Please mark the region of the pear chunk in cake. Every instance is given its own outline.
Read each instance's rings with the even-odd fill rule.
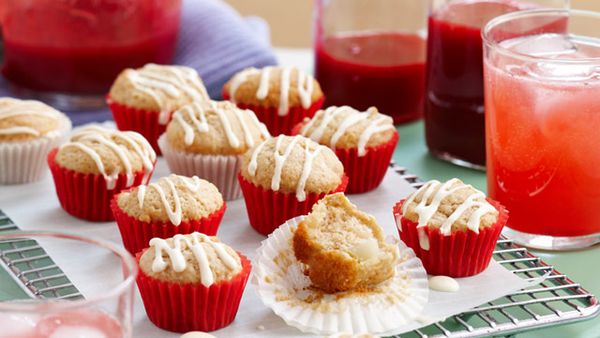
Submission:
[[[306,272],[314,286],[328,293],[366,288],[380,283],[392,277],[399,258],[398,250],[395,245],[385,243],[382,231],[374,217],[361,211],[347,199],[343,193],[337,193],[326,196],[313,206],[312,210],[299,225],[293,236],[293,247],[296,258],[306,265]]]

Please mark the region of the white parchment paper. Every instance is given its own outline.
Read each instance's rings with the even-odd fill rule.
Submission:
[[[22,230],[42,230],[68,232],[104,239],[121,244],[119,232],[114,222],[100,223],[90,223],[71,217],[60,208],[50,174],[46,176],[42,181],[26,185],[0,186],[0,207]],[[528,286],[529,284],[506,270],[494,261],[487,270],[475,277],[460,279],[461,292],[451,294],[431,291],[430,300],[419,320],[389,333],[399,333],[466,310]],[[250,282],[244,295],[236,320],[229,327],[213,332],[216,337],[305,337],[310,336],[288,326],[268,308],[262,304]],[[363,210],[374,215],[387,235],[398,236],[392,214],[393,205],[414,190],[398,175],[390,170],[379,188],[369,193],[349,196],[353,203]],[[67,251],[62,248],[46,247],[47,251],[84,295],[93,293],[97,286],[107,282],[114,282],[120,271],[120,266],[112,266],[108,264],[100,264],[101,270],[96,273],[82,272],[91,259],[98,259],[93,251],[80,250],[80,252]],[[260,243],[265,237],[257,233],[249,226],[243,200],[228,202],[227,210],[218,233],[222,241],[252,258]],[[170,333],[157,328],[147,319],[139,294],[136,289],[134,324],[134,337],[155,338],[179,337],[179,334]],[[165,161],[160,157],[152,181],[169,173]]]

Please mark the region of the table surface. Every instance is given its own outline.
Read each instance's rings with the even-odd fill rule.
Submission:
[[[486,190],[486,178],[484,172],[459,167],[437,159],[429,155],[424,140],[424,128],[422,120],[399,126],[400,140],[394,154],[394,159],[396,163],[409,169],[410,172],[417,175],[424,180],[434,179],[443,180],[456,177],[484,191]],[[600,245],[590,248],[577,251],[554,253],[536,250],[531,250],[537,255],[560,271],[596,295],[600,295]],[[537,330],[519,334],[521,338],[571,337],[594,338],[600,337],[600,316],[590,320],[583,322]],[[278,50],[279,60],[284,64],[291,64],[310,69],[311,56],[309,50]],[[4,285],[0,293],[0,300],[14,298],[24,293],[17,287],[4,288],[11,284],[9,276],[0,273],[0,285]]]

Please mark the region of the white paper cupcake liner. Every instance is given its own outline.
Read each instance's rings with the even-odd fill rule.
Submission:
[[[54,148],[59,146],[65,138],[67,133],[71,130],[71,123],[69,119],[64,117],[60,128],[51,135],[47,135],[38,139],[28,141],[6,142],[0,142],[0,184],[19,184],[35,182],[41,179],[48,172],[46,162],[47,154]]]
[[[242,196],[241,190],[237,178],[237,174],[241,165],[241,156],[233,155],[228,156],[224,155],[216,155],[188,154],[174,149],[168,144],[165,133],[158,138],[158,144],[171,172],[181,175],[188,176],[193,176],[195,175],[212,183],[216,186],[227,201],[238,199]]]
[[[311,283],[309,278],[303,274],[301,263],[295,259],[292,246],[293,233],[304,216],[300,216],[289,220],[272,233],[261,245],[257,252],[255,275],[255,282],[261,300],[288,324],[306,332],[322,335],[327,335],[342,332],[355,333],[380,333],[389,332],[412,321],[420,314],[428,300],[429,292],[427,275],[420,261],[411,249],[399,241],[401,262],[397,265],[395,274],[393,278],[375,287],[371,293],[345,292],[331,295],[309,287]]]

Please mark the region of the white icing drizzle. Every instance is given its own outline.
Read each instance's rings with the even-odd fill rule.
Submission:
[[[187,266],[186,260],[183,254],[182,243],[184,242],[191,251],[198,264],[201,284],[208,287],[214,284],[214,274],[210,266],[209,258],[203,243],[209,245],[215,252],[217,256],[229,270],[238,270],[241,265],[232,254],[227,251],[222,243],[217,242],[212,238],[204,234],[196,232],[188,235],[177,234],[172,238],[173,246],[170,246],[167,240],[159,238],[154,238],[150,240],[149,245],[155,249],[155,256],[152,265],[152,271],[157,273],[165,270],[168,266],[163,257],[163,252],[168,255],[173,271],[177,272],[181,272],[185,270]]]
[[[57,121],[61,118],[61,113],[38,101],[30,100],[21,100],[9,98],[1,98],[0,103],[9,103],[5,106],[0,108],[0,120],[2,120],[18,116],[35,116],[47,118]],[[40,132],[32,127],[24,126],[12,126],[10,127],[0,128],[0,135],[9,135],[26,134],[36,136],[40,136]],[[51,136],[55,133],[49,132],[45,136]]]
[[[305,158],[302,173],[297,186],[296,191],[296,197],[298,201],[303,201],[306,199],[305,186],[307,180],[312,170],[312,164],[314,159],[319,153],[322,148],[318,146],[312,153],[309,149],[309,145],[308,142],[305,142]]]
[[[210,126],[207,121],[206,114],[207,110],[199,102],[195,102],[185,106],[177,111],[173,114],[173,119],[182,126],[184,133],[184,143],[189,146],[194,142],[196,131],[199,133],[209,132]],[[264,138],[271,137],[265,125],[258,120],[253,112],[249,110],[241,110],[234,106],[230,107],[241,126],[246,144],[251,148],[254,144],[254,139],[244,119],[243,113],[250,117],[253,124],[257,128]],[[215,113],[218,117],[224,130],[229,143],[232,147],[237,148],[241,146],[240,141],[234,131],[232,124],[225,109],[220,106],[227,104],[224,102],[219,104],[211,100],[210,105],[210,110]],[[191,124],[184,119],[185,115],[191,120]]]
[[[282,142],[285,136],[280,136],[276,138],[275,148],[273,154],[274,163],[275,163],[273,175],[271,179],[271,189],[275,191],[279,191],[283,166],[297,144],[303,137],[299,135],[295,135],[285,148],[281,152]],[[305,139],[304,150],[304,162],[301,174],[296,187],[296,197],[298,201],[304,201],[306,198],[305,186],[313,167],[314,160],[324,147],[319,145],[312,151],[310,152],[308,140]],[[258,165],[258,157],[265,145],[270,140],[265,140],[255,148],[251,156],[251,159],[248,165],[248,174],[255,177]]]
[[[284,67],[281,68],[280,95],[278,111],[278,116],[284,116],[288,114],[289,110],[289,95],[291,83],[291,74],[294,69],[297,73],[297,91],[301,104],[304,109],[308,109],[312,102],[312,96],[314,89],[313,77],[296,68]],[[244,70],[235,75],[232,79],[229,88],[229,95],[232,102],[236,103],[235,95],[239,87],[247,80],[250,75],[260,74],[259,85],[256,92],[256,98],[263,101],[268,95],[270,88],[270,77],[275,67],[265,67],[261,69],[249,68]]]
[[[164,208],[171,223],[176,226],[180,225],[182,218],[181,198],[175,185],[178,182],[182,183],[187,189],[193,193],[196,193],[200,190],[202,182],[197,176],[189,177],[180,176],[172,174],[171,176],[161,178],[157,183],[148,184],[147,186],[141,185],[138,188],[137,198],[139,207],[143,208],[145,198],[147,190],[151,188],[157,191],[159,195]],[[169,188],[170,194],[174,203],[174,208],[173,210],[167,198],[167,194],[159,183],[161,182],[165,182]]]
[[[460,286],[458,282],[454,279],[450,277],[446,276],[431,276],[428,281],[429,288],[435,291],[445,292],[449,292],[454,293],[460,291]]]
[[[120,173],[119,167],[113,173],[107,173],[101,157],[95,149],[84,143],[84,141],[90,141],[97,144],[104,145],[116,154],[124,168],[126,177],[126,187],[132,186],[135,178],[131,162],[128,155],[131,152],[135,153],[142,161],[144,176],[142,183],[146,183],[153,168],[156,155],[148,142],[140,135],[134,132],[124,132],[106,129],[96,126],[90,126],[80,130],[73,134],[69,142],[63,144],[60,148],[74,147],[80,149],[90,157],[95,163],[98,170],[105,178],[108,190],[114,189]],[[129,149],[125,146],[114,141],[114,139],[120,140],[130,146],[133,150]]]
[[[427,235],[424,230],[430,220],[438,210],[443,199],[461,189],[470,188],[474,191],[454,211],[445,221],[440,228],[440,232],[446,236],[450,235],[452,224],[467,210],[473,207],[477,208],[470,216],[467,224],[467,228],[472,231],[478,233],[481,219],[485,214],[496,210],[492,205],[486,202],[475,200],[486,197],[483,193],[475,189],[470,185],[462,184],[452,187],[455,183],[460,182],[458,179],[454,178],[442,184],[442,183],[436,180],[429,181],[418,190],[409,196],[402,206],[402,213],[406,214],[408,207],[414,200],[418,194],[423,193],[420,202],[416,204],[413,210],[418,216],[418,222],[417,227],[420,245],[423,250],[429,250],[429,243]],[[433,200],[428,204],[430,198]]]
[[[323,137],[325,131],[329,125],[334,120],[336,116],[347,113],[330,139],[329,147],[335,150],[339,140],[346,132],[348,128],[362,121],[368,120],[368,118],[378,114],[374,111],[370,109],[365,112],[360,112],[348,106],[337,107],[333,106],[319,112],[301,129],[301,133],[315,141],[320,143]],[[371,120],[359,136],[357,147],[358,151],[358,157],[366,156],[366,147],[373,134],[396,128],[390,122],[390,118],[384,115],[381,115]],[[308,134],[308,130],[314,126],[319,121],[316,127]]]
[[[208,95],[204,86],[195,70],[191,68],[180,66],[164,66],[153,64],[148,64],[138,70],[134,70],[126,74],[128,78],[136,89],[145,93],[153,99],[160,108],[159,123],[163,125],[168,123],[170,113],[163,97],[178,98],[184,93],[194,101],[202,101],[208,99]]]

